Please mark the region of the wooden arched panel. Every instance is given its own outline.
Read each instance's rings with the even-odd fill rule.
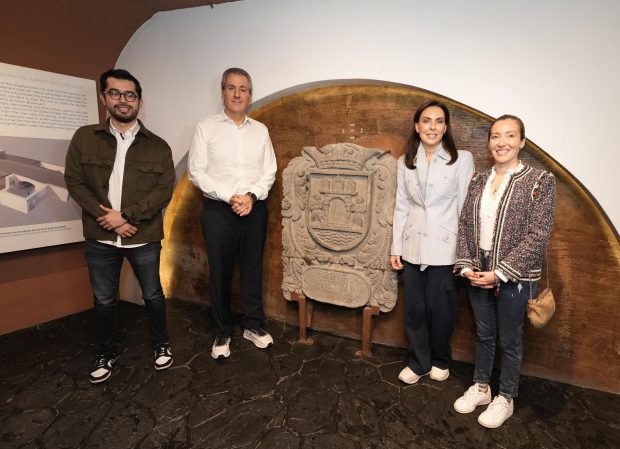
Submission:
[[[617,236],[596,202],[569,173],[529,140],[521,157],[526,163],[549,170],[556,175],[558,187],[558,203],[556,221],[548,254],[550,283],[556,295],[557,311],[549,325],[540,331],[526,325],[524,372],[544,377],[620,393],[620,355],[618,283],[620,278],[620,248]],[[264,302],[267,315],[297,324],[297,308],[282,297],[281,227],[282,171],[292,158],[299,156],[303,146],[321,147],[329,143],[348,142],[391,151],[396,158],[402,153],[412,126],[412,115],[419,104],[436,97],[449,104],[457,147],[473,152],[477,170],[484,170],[492,165],[485,141],[491,118],[473,109],[439,95],[408,86],[363,81],[337,81],[332,85],[299,87],[267,98],[250,114],[269,128],[278,159],[278,175],[267,202],[270,213],[264,275]],[[167,297],[208,302],[209,280],[205,248],[200,226],[201,194],[183,176],[166,214],[166,236],[162,265],[162,276]],[[313,320],[313,328],[356,337],[361,333],[361,311],[316,304]],[[374,341],[406,347],[401,291],[400,303],[392,313],[375,318]],[[471,310],[463,293],[457,327],[453,340],[454,357],[461,360],[472,360],[474,332]]]

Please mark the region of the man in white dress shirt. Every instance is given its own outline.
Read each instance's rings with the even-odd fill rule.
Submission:
[[[190,181],[203,192],[204,207],[202,220],[211,278],[211,309],[216,328],[216,335],[211,354],[214,359],[229,357],[233,322],[230,306],[230,281],[236,259],[240,267],[244,337],[261,349],[272,345],[273,339],[262,327],[264,319],[262,300],[262,262],[267,223],[267,209],[265,201],[275,178],[277,166],[274,152],[267,128],[262,124],[248,117],[246,113],[251,103],[252,85],[250,76],[244,69],[230,68],[223,73],[221,84],[221,95],[224,111],[198,122],[190,148],[188,167]]]

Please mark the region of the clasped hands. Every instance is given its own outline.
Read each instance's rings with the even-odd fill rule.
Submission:
[[[244,216],[248,215],[251,211],[253,206],[253,202],[249,195],[243,195],[235,194],[230,198],[229,203],[233,211],[240,216]]]
[[[133,236],[137,232],[137,228],[129,223],[122,217],[121,212],[104,206],[100,204],[99,207],[106,213],[96,219],[97,223],[104,229],[108,231],[112,230],[120,236],[126,238]]]
[[[487,272],[475,271],[466,271],[463,275],[470,283],[472,286],[481,288],[485,289],[489,289],[493,288],[499,284],[500,280],[497,275],[493,272],[485,271]]]
[[[497,275],[493,272],[468,271],[462,275],[468,280],[472,286],[487,289],[493,288],[499,284],[500,280]],[[401,270],[404,266],[400,255],[392,255],[390,258],[390,264],[394,270]]]

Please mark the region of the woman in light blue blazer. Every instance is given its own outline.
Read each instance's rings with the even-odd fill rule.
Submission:
[[[397,194],[393,220],[393,241],[390,260],[393,268],[397,270],[404,269],[405,309],[405,325],[410,348],[409,364],[399,373],[399,380],[412,385],[429,373],[432,380],[442,381],[448,378],[451,359],[450,340],[457,317],[458,298],[453,271],[456,255],[458,219],[474,169],[473,157],[469,151],[457,151],[451,132],[449,110],[445,104],[432,100],[421,105],[414,114],[414,128],[408,143],[406,152],[397,162]]]

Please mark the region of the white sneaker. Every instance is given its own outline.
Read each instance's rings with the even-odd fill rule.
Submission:
[[[230,356],[230,351],[229,347],[231,339],[230,335],[229,337],[216,337],[212,347],[211,355],[213,359],[221,359],[226,358]]]
[[[273,344],[273,340],[269,333],[260,328],[255,329],[244,329],[243,337],[253,342],[256,347],[261,348],[267,348]]]
[[[492,399],[490,387],[487,385],[486,391],[481,391],[477,382],[464,393],[464,395],[457,399],[454,404],[454,408],[457,412],[465,414],[474,411],[477,406],[482,405],[486,405],[490,403]]]
[[[514,400],[507,400],[503,395],[498,395],[482,414],[478,418],[478,422],[483,426],[489,428],[496,428],[500,426],[513,414],[514,404]]]
[[[442,381],[446,380],[449,376],[450,372],[449,373],[449,369],[441,369],[434,366],[431,369],[429,377],[433,380],[438,381]]]
[[[399,374],[398,378],[403,382],[409,384],[414,384],[418,382],[424,375],[419,375],[412,371],[409,367],[405,367]]]

